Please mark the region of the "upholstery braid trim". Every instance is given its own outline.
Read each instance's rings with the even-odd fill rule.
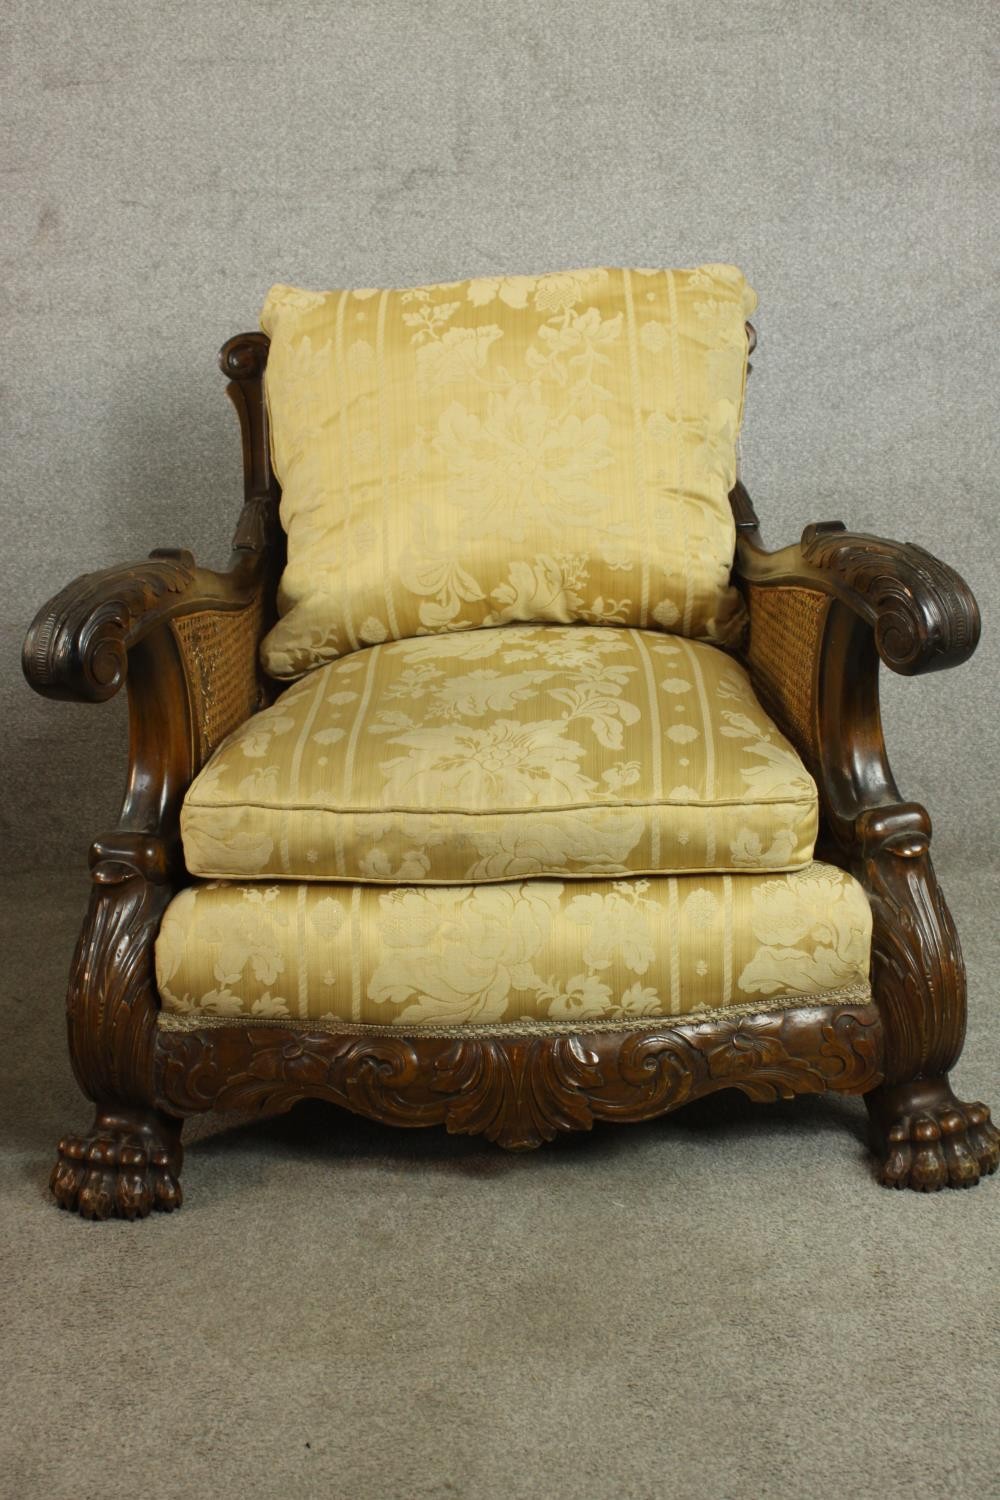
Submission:
[[[532,1021],[444,1026],[408,1027],[404,1024],[381,1026],[328,1017],[312,1019],[203,1014],[179,1015],[160,1010],[156,1023],[162,1031],[187,1032],[228,1028],[276,1028],[312,1033],[415,1039],[461,1039],[479,1037],[516,1037],[578,1035],[594,1033],[658,1030],[738,1019],[792,1009],[807,1009],[832,1003],[869,1004],[873,996],[868,982],[810,994],[770,997],[766,1001],[687,1012],[645,1016],[628,1020],[591,1020],[580,1018],[564,1021]]]

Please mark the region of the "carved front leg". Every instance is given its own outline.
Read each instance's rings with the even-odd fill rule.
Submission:
[[[953,1094],[947,1074],[961,1053],[967,1012],[965,970],[957,933],[929,856],[930,822],[924,809],[913,803],[862,815],[857,824],[865,854],[863,876],[873,907],[873,987],[885,1029],[886,1083],[866,1097],[881,1180],[886,1186],[931,1191],[947,1186],[971,1186],[996,1169],[1000,1156],[1000,1137],[984,1104],[965,1104]]]
[[[95,845],[92,854],[93,893],[72,965],[67,1002],[70,1053],[77,1080],[97,1108],[93,1128],[83,1135],[70,1135],[61,1140],[50,1186],[60,1205],[90,1218],[144,1217],[154,1208],[169,1210],[180,1206],[180,1121],[154,1107],[152,1074],[158,1003],[153,962],[153,947],[162,912],[172,892],[167,880],[167,851],[161,839],[140,834],[120,833]]]

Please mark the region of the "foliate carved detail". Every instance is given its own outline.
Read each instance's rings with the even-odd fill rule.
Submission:
[[[181,1160],[179,1123],[151,1107],[158,999],[153,964],[153,944],[170,891],[171,850],[158,836],[120,831],[96,843],[92,851],[92,894],[73,960],[67,997],[67,1017],[71,1058],[81,1088],[98,1106],[91,1132],[62,1139],[50,1186],[60,1205],[92,1218],[145,1216],[152,1207],[169,1209],[180,1205],[179,1175]]]
[[[733,1019],[652,1026],[648,1031],[585,1033],[576,1036],[448,1039],[339,1036],[281,1027],[226,1026],[192,1032],[158,1031],[156,1046],[156,1099],[161,1108],[184,1114],[214,1108],[287,1108],[304,1097],[319,1097],[388,1123],[419,1127],[442,1123],[453,1133],[483,1134],[510,1149],[530,1149],[564,1131],[589,1129],[595,1120],[638,1121],[665,1112],[705,1094],[732,1086],[761,1102],[829,1089],[862,1093],[881,1081],[881,1027],[874,1005],[826,1006],[758,1013]]]
[[[887,1081],[946,1073],[958,1058],[964,1040],[966,1011],[965,969],[956,928],[934,872],[929,853],[930,819],[919,804],[900,804],[895,807],[862,813],[854,826],[863,864],[862,877],[873,911],[872,966],[873,989],[886,1029]]]
[[[39,692],[51,697],[103,701],[116,694],[127,676],[127,651],[138,623],[166,596],[183,593],[195,581],[194,558],[187,552],[153,554],[148,561],[85,575],[71,582],[40,611],[30,627],[23,649],[23,668],[28,681]]]
[[[595,1115],[594,1102],[605,1082],[599,1054],[578,1037],[551,1037],[482,1042],[456,1041],[435,1061],[433,1089],[449,1098],[445,1119],[451,1133],[482,1134],[511,1150],[531,1149],[565,1131],[590,1129]]]
[[[801,542],[802,558],[815,568],[831,573],[856,601],[874,627],[876,645],[881,659],[891,670],[907,675],[954,666],[970,658],[979,640],[980,616],[972,591],[955,571],[915,544],[902,544],[867,535],[846,533],[841,522],[807,526]]]
[[[74,1069],[84,1091],[94,1100],[115,1100],[122,1105],[147,1106],[150,1100],[158,1002],[152,952],[162,913],[172,892],[167,882],[171,854],[163,840],[149,835],[120,833],[95,845],[92,854],[92,891],[88,911],[72,962],[67,1000],[67,1014]]]
[[[236,526],[232,543],[234,551],[262,555],[267,553],[275,544],[279,530],[277,502],[272,495],[253,494],[246,499]]]
[[[956,928],[929,859],[930,819],[918,803],[864,811],[855,822],[855,833],[873,913],[872,970],[874,992],[885,1030],[885,1084],[867,1096],[882,1183],[929,1192],[947,1186],[971,1186],[996,1169],[1000,1156],[1000,1137],[984,1104],[963,1102],[952,1093],[947,1074],[962,1050],[966,1015],[965,970]]]

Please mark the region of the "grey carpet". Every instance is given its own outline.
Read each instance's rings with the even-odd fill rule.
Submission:
[[[869,1176],[861,1101],[826,1099],[759,1108],[727,1094],[648,1126],[600,1129],[522,1158],[438,1131],[396,1132],[317,1104],[253,1125],[208,1118],[190,1130],[181,1214],[97,1227],[55,1210],[45,1191],[56,1136],[88,1118],[67,1065],[60,1018],[63,981],[84,894],[76,878],[5,882],[2,1201],[4,1354],[0,1374],[0,1491],[19,1500],[319,1496],[332,1500],[527,1500],[727,1500],[997,1496],[1000,1181],[926,1198],[881,1190]],[[958,1075],[963,1092],[1000,1105],[996,1066],[997,878],[954,874],[948,882],[969,957],[973,998],[970,1042]]]

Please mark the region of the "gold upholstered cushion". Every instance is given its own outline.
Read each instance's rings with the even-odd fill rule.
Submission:
[[[534,1025],[543,1029],[648,1024],[655,1017],[806,1001],[868,1000],[871,915],[865,892],[849,874],[816,862],[799,872],[769,875],[667,877],[567,884],[549,880],[497,885],[380,889],[312,884],[195,884],[176,895],[165,914],[156,947],[156,969],[164,1025],[198,1025],[207,1018],[287,1019],[340,1029]]]
[[[747,356],[745,321],[757,299],[735,266],[709,265],[685,271],[592,269],[531,277],[493,277],[407,289],[312,292],[276,285],[267,297],[261,321],[271,340],[265,383],[275,471],[282,485],[281,517],[288,535],[288,561],[279,590],[280,619],[262,645],[267,671],[285,679],[365,645],[437,631],[514,621],[605,622],[664,629],[702,640],[731,640],[740,624],[739,597],[728,583],[736,536],[727,497],[735,479],[735,443],[742,412]]]
[[[310,673],[226,741],[192,785],[181,814],[187,868],[201,876],[411,883],[486,882],[540,875],[570,877],[707,870],[789,869],[811,859],[817,824],[816,788],[796,754],[758,704],[744,669],[720,649],[657,632],[599,626],[516,625],[393,642],[359,651]]]

